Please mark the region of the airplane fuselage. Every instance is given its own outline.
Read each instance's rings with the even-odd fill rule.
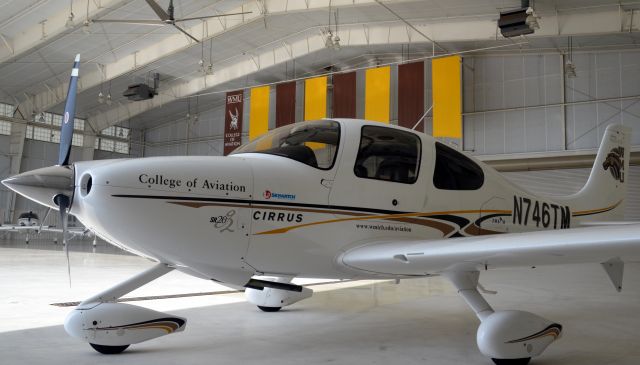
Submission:
[[[368,273],[351,269],[338,261],[341,253],[365,243],[370,244],[376,240],[440,239],[454,237],[569,228],[598,211],[619,207],[576,206],[568,199],[554,200],[537,196],[509,182],[493,169],[468,157],[460,157],[480,168],[481,180],[474,186],[461,186],[434,176],[437,162],[442,173],[443,161],[436,162],[437,147],[451,158],[452,153],[429,136],[399,128],[390,128],[415,135],[419,140],[419,165],[411,183],[355,176],[354,167],[358,153],[361,128],[368,126],[383,127],[375,123],[340,120],[341,136],[332,168],[319,169],[289,158],[263,153],[250,153],[221,157],[170,157],[80,162],[75,164],[76,189],[71,210],[86,226],[114,244],[138,254],[171,264],[190,274],[239,285],[256,273],[276,275],[334,278],[366,277]],[[434,266],[432,274],[442,269]],[[456,174],[446,170],[445,175]]]

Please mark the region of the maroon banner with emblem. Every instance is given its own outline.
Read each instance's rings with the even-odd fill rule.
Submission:
[[[224,155],[226,156],[242,144],[242,134],[243,112],[243,90],[237,90],[239,91],[228,92],[226,95],[225,122],[224,133]]]

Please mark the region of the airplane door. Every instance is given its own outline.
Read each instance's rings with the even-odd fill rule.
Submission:
[[[347,143],[344,147],[341,164],[331,190],[329,199],[331,207],[356,207],[369,214],[390,214],[398,212],[419,212],[425,207],[427,179],[428,174],[431,162],[423,157],[424,151],[422,140],[418,135],[411,132],[380,126],[366,125],[357,130],[360,134],[349,138],[356,143]],[[425,163],[421,168],[420,165],[424,159]]]

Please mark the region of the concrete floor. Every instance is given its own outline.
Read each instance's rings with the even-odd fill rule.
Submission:
[[[66,335],[62,326],[65,315],[71,308],[52,307],[49,303],[76,301],[102,290],[148,267],[151,263],[133,256],[102,252],[111,249],[98,247],[97,252],[71,252],[72,288],[68,284],[65,259],[60,249],[48,244],[0,243],[0,364],[223,364],[438,364],[492,364],[476,349],[475,338],[478,321],[449,284],[440,278],[406,280],[397,285],[390,282],[338,283],[313,287],[317,294],[278,313],[264,313],[245,302],[241,293],[144,301],[131,303],[188,317],[186,332],[171,335],[133,346],[121,355],[107,356],[98,354],[87,345]],[[500,291],[487,299],[498,309],[519,309],[533,312],[565,325],[564,336],[531,364],[595,364],[640,364],[640,264],[627,265],[623,293],[616,293],[599,265],[575,265],[563,267],[495,271],[482,274],[481,281],[487,288]],[[227,289],[209,282],[173,272],[130,294],[136,296],[207,292]]]

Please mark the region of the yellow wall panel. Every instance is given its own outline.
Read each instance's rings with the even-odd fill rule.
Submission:
[[[462,138],[462,95],[461,56],[450,56],[448,57],[437,58],[432,60],[432,78],[433,100],[433,137]]]
[[[321,77],[311,78],[305,80],[304,109],[304,120],[313,120],[326,118],[327,100],[327,79],[326,75]]]
[[[270,86],[264,86],[250,89],[249,137],[249,140],[252,141],[264,134],[268,131],[269,102]]]
[[[390,66],[368,69],[367,68],[365,75],[365,119],[380,122],[389,123],[390,117]]]

